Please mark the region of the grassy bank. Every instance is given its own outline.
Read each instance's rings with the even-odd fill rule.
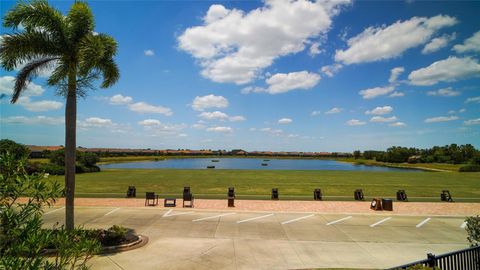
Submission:
[[[238,198],[269,199],[271,188],[278,187],[282,199],[310,199],[314,188],[321,188],[324,195],[329,200],[351,200],[355,189],[362,188],[367,197],[394,197],[397,189],[405,189],[412,201],[438,201],[439,193],[444,189],[449,189],[455,200],[480,201],[480,173],[422,172],[374,172],[352,171],[287,171],[273,170],[269,171],[257,170],[186,170],[164,169],[153,170],[147,169],[110,169],[97,173],[81,174],[77,175],[77,191],[79,196],[88,197],[124,197],[128,185],[135,185],[140,196],[144,195],[146,191],[154,191],[162,195],[171,194],[180,195],[184,186],[191,186],[197,198],[224,198],[228,187],[235,186]],[[54,177],[62,182],[64,177]],[[473,200],[469,198],[478,198]]]
[[[335,160],[339,161],[371,166],[382,166],[400,168],[412,168],[425,170],[436,171],[443,171],[458,172],[459,168],[464,164],[458,164],[436,163],[418,163],[414,164],[408,163],[396,163],[380,162],[373,160],[360,159],[348,158],[340,158]]]

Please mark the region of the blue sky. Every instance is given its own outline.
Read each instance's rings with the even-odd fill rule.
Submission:
[[[120,46],[116,57],[122,77],[114,87],[89,92],[87,98],[78,100],[78,126],[77,145],[87,147],[222,149],[324,151],[382,150],[394,145],[424,147],[454,143],[480,145],[480,2],[355,1],[315,2],[303,1],[238,1],[234,2],[182,1],[91,1],[90,5],[96,18],[96,31],[114,36]],[[46,145],[64,145],[64,98],[54,95],[55,90],[45,85],[46,72],[41,77],[34,79],[18,104],[10,105],[7,96],[1,100],[1,138],[9,138],[25,144]],[[0,71],[0,94],[10,95],[14,72]],[[69,9],[70,1],[50,2],[64,13]],[[16,2],[2,1],[1,11],[2,17]],[[10,29],[2,28],[1,33],[10,33]]]

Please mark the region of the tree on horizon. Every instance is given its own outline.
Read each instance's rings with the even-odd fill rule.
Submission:
[[[95,87],[94,82],[98,79],[103,79],[100,88],[107,88],[113,85],[119,78],[119,70],[113,58],[117,51],[117,43],[111,36],[94,32],[94,17],[90,8],[86,2],[75,1],[65,16],[58,10],[54,8],[45,0],[36,0],[29,2],[20,2],[5,14],[2,25],[7,28],[13,28],[13,33],[4,34],[0,46],[0,58],[1,66],[7,71],[19,70],[16,76],[11,102],[15,104],[32,79],[42,71],[54,69],[47,81],[48,85],[56,87],[58,94],[66,97],[65,116],[65,186],[66,208],[65,224],[67,230],[72,230],[74,226],[75,161],[76,157],[76,134],[77,98],[85,96],[87,90]]]

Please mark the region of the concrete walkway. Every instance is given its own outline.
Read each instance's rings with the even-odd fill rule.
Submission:
[[[220,210],[172,209],[153,207],[85,207],[76,207],[76,223],[93,228],[105,228],[115,224],[135,229],[137,233],[148,236],[150,240],[146,246],[136,250],[105,256],[97,256],[91,261],[94,269],[281,269],[336,268],[364,268],[371,269],[391,267],[412,261],[425,258],[428,252],[439,254],[467,247],[466,234],[462,225],[465,217],[455,216],[410,216],[383,214],[304,213],[300,212],[239,211],[235,209]],[[46,227],[63,220],[64,209],[57,207],[46,211],[44,218]]]

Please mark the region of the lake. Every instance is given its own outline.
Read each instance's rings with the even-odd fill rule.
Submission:
[[[155,161],[116,163],[100,165],[101,168],[108,169],[198,169],[207,169],[207,166],[215,166],[215,169],[235,169],[258,170],[324,170],[357,171],[377,171],[381,172],[394,171],[401,171],[403,172],[420,171],[415,169],[390,168],[390,167],[358,165],[330,160],[306,159],[274,159],[252,158],[175,158],[170,159]]]

